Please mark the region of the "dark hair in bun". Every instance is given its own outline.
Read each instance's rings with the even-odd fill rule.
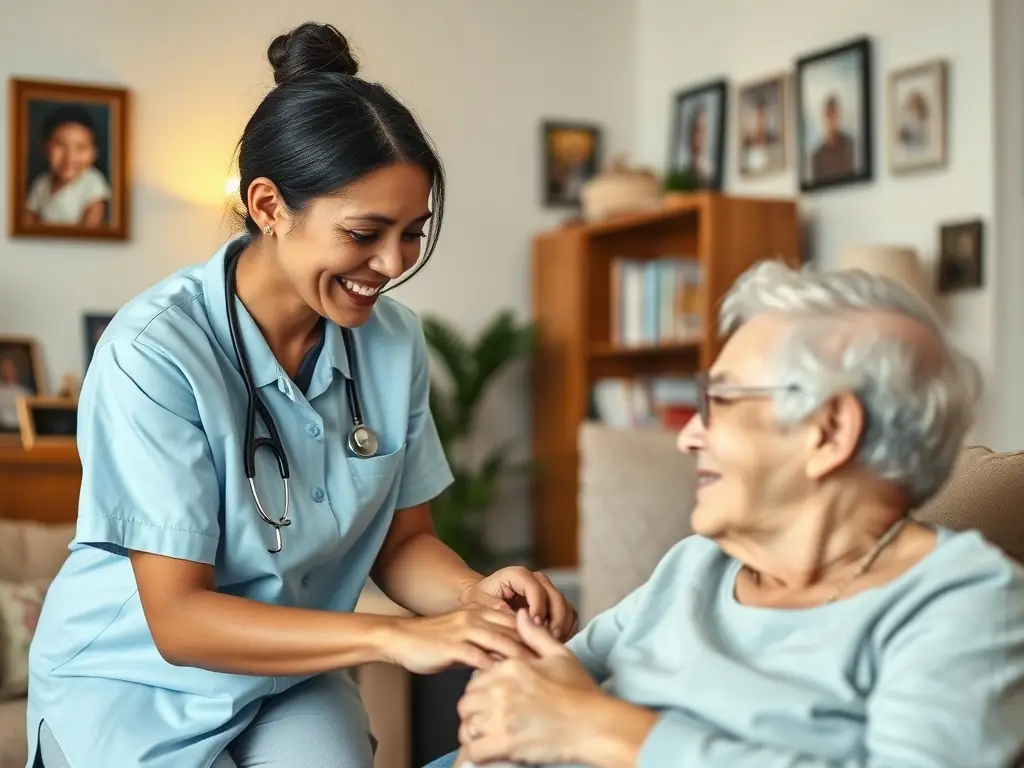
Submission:
[[[440,230],[445,196],[443,168],[436,152],[410,110],[383,86],[357,78],[358,64],[345,37],[332,25],[308,22],[272,40],[267,52],[277,86],[268,93],[248,121],[238,145],[240,192],[246,230],[256,238],[260,232],[247,208],[247,191],[254,178],[265,177],[273,181],[290,211],[301,214],[313,199],[331,195],[381,167],[397,163],[419,164],[431,179],[433,216],[421,268],[434,250]]]
[[[306,23],[290,32],[279,36],[272,41],[268,50],[268,58],[273,68],[275,81],[278,85],[299,79],[309,74],[333,72],[352,77],[358,74],[358,63],[352,54],[347,39],[332,25]]]

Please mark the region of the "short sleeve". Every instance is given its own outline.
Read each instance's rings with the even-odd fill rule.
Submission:
[[[41,209],[48,192],[48,181],[46,175],[42,174],[36,178],[32,184],[26,200],[26,209],[31,212],[38,214]]]
[[[81,190],[81,201],[83,208],[95,202],[101,200],[109,200],[111,196],[111,190],[109,184],[101,172],[95,168],[89,168],[85,173]]]
[[[207,438],[199,417],[195,397],[183,373],[163,354],[139,341],[114,339],[97,349],[84,384],[79,405],[78,441],[83,473],[76,543],[92,544],[117,551],[136,550],[210,564],[215,562],[219,536],[220,491],[217,474]]]
[[[415,321],[415,338],[412,367],[410,404],[405,457],[397,505],[399,510],[415,506],[433,500],[453,482],[453,476],[437,431],[430,408],[430,383],[428,355],[423,331],[418,321]]]

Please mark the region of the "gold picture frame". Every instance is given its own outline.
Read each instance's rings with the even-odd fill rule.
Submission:
[[[41,446],[74,447],[77,443],[77,414],[78,402],[75,398],[52,397],[21,397],[18,402],[20,431],[22,446],[26,451]]]
[[[0,335],[0,444],[17,444],[21,443],[18,400],[23,397],[34,397],[48,395],[40,347],[36,338],[22,335]]]

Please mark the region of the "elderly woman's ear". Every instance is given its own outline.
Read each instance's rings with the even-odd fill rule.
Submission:
[[[809,424],[809,455],[806,472],[811,479],[820,480],[850,463],[855,459],[866,424],[864,410],[856,395],[850,392],[841,392],[828,400],[812,417]]]

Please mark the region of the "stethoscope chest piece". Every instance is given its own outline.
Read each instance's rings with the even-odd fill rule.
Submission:
[[[376,455],[379,446],[376,434],[366,426],[358,423],[349,433],[348,440],[348,446],[351,452],[355,455],[362,458],[370,458]]]

